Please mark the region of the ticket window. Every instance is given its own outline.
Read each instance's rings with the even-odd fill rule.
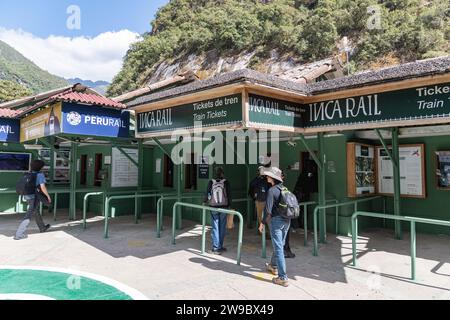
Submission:
[[[191,157],[190,158],[190,162],[186,164],[185,165],[185,171],[184,169],[185,175],[184,179],[185,183],[185,189],[188,190],[197,190],[197,166],[195,163],[195,154],[191,154],[187,156]]]
[[[102,175],[103,171],[102,172],[103,166],[103,154],[96,154],[95,157],[95,162],[94,181],[94,186],[99,187],[101,187],[103,179]]]
[[[87,182],[87,155],[81,155],[80,162],[80,185],[85,186],[86,186]]]
[[[166,155],[164,155],[164,187],[168,187],[173,188],[174,184],[174,164],[170,157]]]

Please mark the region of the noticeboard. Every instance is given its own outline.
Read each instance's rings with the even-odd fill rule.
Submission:
[[[117,148],[112,148],[112,166],[111,183],[111,187],[138,187],[138,167],[127,157]],[[123,148],[122,150],[128,154],[131,158],[138,162],[138,149]]]
[[[402,145],[399,147],[400,163],[400,188],[402,197],[422,198],[426,198],[425,169],[425,163],[424,144],[415,144],[413,145]],[[381,147],[377,147],[376,151],[377,159],[377,189],[379,194],[388,195],[392,195],[394,191],[393,165],[386,151]]]

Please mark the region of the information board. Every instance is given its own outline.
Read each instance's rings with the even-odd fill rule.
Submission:
[[[112,148],[112,166],[111,187],[138,187],[138,167],[127,157],[117,148]],[[122,150],[128,154],[131,158],[138,162],[138,149],[129,149],[123,148]]]
[[[400,163],[401,196],[410,197],[425,198],[426,194],[425,189],[424,146],[423,144],[416,145],[403,145],[399,147]],[[394,194],[393,173],[393,166],[391,161],[383,147],[377,147],[377,171],[378,177],[377,182],[378,194]]]

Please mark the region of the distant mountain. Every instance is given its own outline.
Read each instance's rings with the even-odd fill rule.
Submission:
[[[0,80],[10,81],[16,83],[29,90],[34,94],[43,92],[58,88],[64,87],[69,85],[65,79],[55,76],[46,71],[43,70],[26,58],[16,50],[0,40]]]
[[[106,81],[97,81],[85,80],[78,78],[73,78],[71,79],[67,79],[67,80],[70,84],[74,84],[79,83],[83,85],[87,86],[93,89],[101,94],[105,94],[107,90],[110,83]]]

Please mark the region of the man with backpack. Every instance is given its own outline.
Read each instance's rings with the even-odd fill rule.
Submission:
[[[204,202],[208,204],[210,207],[217,208],[229,208],[232,200],[231,197],[231,188],[229,182],[224,177],[224,171],[222,167],[217,167],[215,174],[215,178],[209,182]],[[227,250],[223,245],[226,231],[227,219],[227,214],[211,211],[211,218],[212,228],[211,232],[212,242],[212,249],[210,253],[220,255]]]
[[[264,167],[262,166],[258,168],[257,176],[251,182],[249,186],[248,195],[254,200],[255,204],[258,222],[258,226],[262,221],[264,208],[265,208],[267,193],[271,186],[268,184],[267,180],[263,174]],[[267,234],[269,238],[269,233],[267,233]]]
[[[268,183],[272,186],[269,190],[267,195],[266,206],[264,212],[263,222],[260,225],[259,229],[262,233],[265,224],[270,225],[270,229],[273,248],[273,254],[270,263],[266,263],[267,270],[278,277],[273,278],[271,282],[284,287],[288,287],[289,283],[286,271],[286,263],[283,249],[288,231],[290,227],[291,219],[299,217],[299,206],[295,196],[289,190],[283,186],[283,181],[282,172],[279,168],[271,167],[263,171],[264,176],[266,176]]]
[[[30,168],[30,172],[25,173],[17,183],[16,190],[19,195],[23,195],[24,200],[28,202],[28,209],[24,219],[19,226],[16,232],[14,239],[19,240],[27,238],[26,230],[30,222],[33,215],[41,233],[45,232],[50,228],[49,224],[45,225],[41,216],[37,211],[39,207],[39,203],[42,201],[47,204],[51,204],[51,198],[48,193],[45,183],[46,183],[44,174],[41,171],[45,164],[42,160],[35,160],[31,162]]]

